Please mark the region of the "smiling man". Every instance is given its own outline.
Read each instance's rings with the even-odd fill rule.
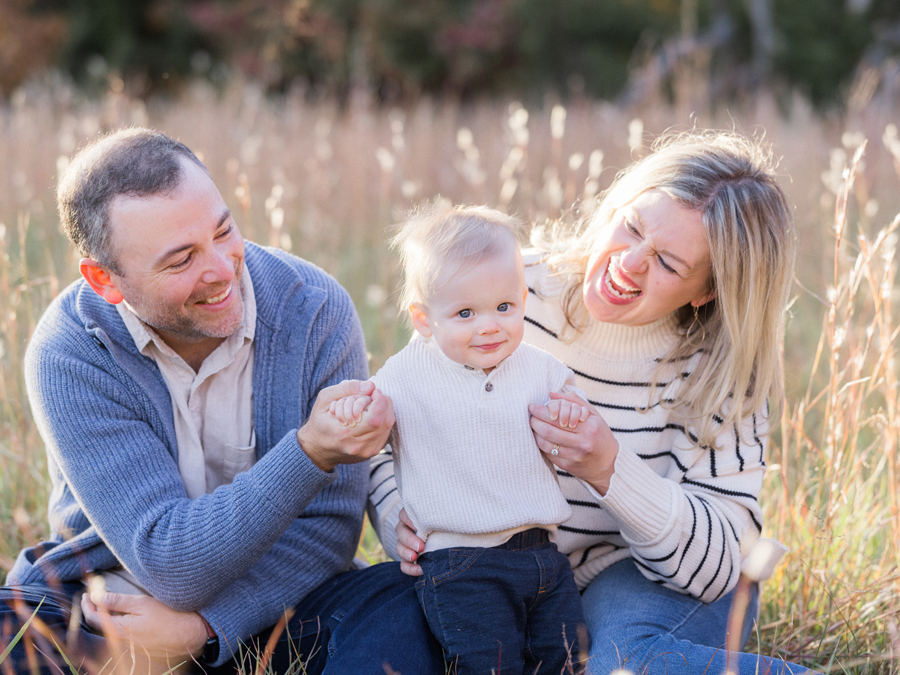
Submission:
[[[278,642],[272,666],[283,670],[302,653],[312,673],[323,667],[325,642],[340,643],[326,620],[333,616],[351,617],[342,624],[349,644],[365,645],[352,628],[370,618],[380,631],[379,606],[366,592],[385,592],[399,575],[383,567],[348,573],[359,537],[367,480],[365,460],[383,447],[394,417],[390,401],[364,384],[341,383],[368,377],[361,327],[348,295],[330,276],[300,258],[246,242],[206,168],[186,146],[149,129],[128,129],[103,137],[79,152],[61,178],[57,194],[62,224],[81,255],[82,279],[65,290],[48,308],[35,332],[26,357],[26,379],[34,417],[46,446],[51,482],[49,539],[20,553],[0,595],[0,652],[39,603],[38,617],[67,644],[68,657],[93,660],[99,671],[108,658],[147,658],[135,672],[163,672],[183,662],[234,670],[232,659],[266,641],[280,618],[295,607],[298,613]],[[65,670],[46,636],[31,630],[2,667],[27,672]],[[331,401],[353,393],[372,394],[377,413],[371,422],[351,429],[341,425],[326,411]],[[374,637],[379,662],[396,658]],[[355,589],[336,607],[336,588]],[[86,594],[85,580],[99,580]]]

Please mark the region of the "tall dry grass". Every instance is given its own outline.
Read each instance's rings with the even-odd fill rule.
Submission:
[[[84,100],[64,82],[49,81],[25,88],[0,108],[0,525],[0,568],[8,569],[17,550],[46,534],[46,488],[42,445],[30,419],[20,364],[27,340],[47,302],[77,275],[77,259],[59,229],[53,198],[56,176],[80,143],[99,132],[131,124],[150,125],[184,141],[203,157],[247,238],[289,249],[331,271],[355,298],[364,326],[374,371],[407,340],[393,303],[398,273],[384,245],[386,229],[416,202],[441,196],[455,202],[484,203],[513,211],[530,223],[570,215],[569,206],[577,201],[585,211],[617,172],[645,150],[649,138],[671,127],[718,127],[765,135],[782,158],[782,183],[794,207],[801,238],[801,253],[786,345],[788,399],[781,428],[773,440],[763,499],[767,533],[792,549],[765,588],[759,630],[749,647],[833,672],[896,673],[900,662],[900,448],[900,389],[896,350],[898,330],[896,277],[897,214],[900,210],[900,142],[890,123],[896,110],[888,104],[857,106],[841,117],[819,117],[798,97],[781,106],[764,94],[740,110],[712,110],[689,91],[670,106],[655,99],[627,108],[584,100],[527,108],[510,101],[462,105],[425,100],[407,109],[378,109],[358,94],[344,110],[329,101],[310,103],[297,94],[270,101],[250,84],[232,86],[221,95],[199,84],[177,100],[132,101],[116,86],[101,100]],[[370,529],[361,543],[361,554],[375,560],[383,555]]]

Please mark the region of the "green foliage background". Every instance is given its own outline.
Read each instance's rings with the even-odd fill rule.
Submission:
[[[426,93],[452,96],[509,95],[537,98],[550,91],[565,97],[582,94],[608,99],[623,94],[630,74],[656,55],[665,68],[673,68],[672,54],[701,53],[708,68],[711,89],[721,98],[734,98],[766,85],[801,91],[822,107],[836,103],[861,63],[879,64],[900,54],[900,3],[892,0],[443,0],[12,0],[0,13],[0,38],[15,22],[59,22],[66,28],[53,38],[21,46],[12,58],[31,59],[40,51],[83,85],[100,84],[112,73],[124,79],[136,94],[177,87],[183,79],[200,75],[221,83],[234,72],[262,81],[269,90],[284,90],[300,84],[313,94],[336,94],[344,100],[362,84],[383,100],[396,101]],[[752,16],[759,8],[769,16],[764,32]],[[19,82],[0,82],[8,90]]]

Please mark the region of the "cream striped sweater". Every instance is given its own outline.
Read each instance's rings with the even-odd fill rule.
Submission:
[[[748,553],[763,529],[758,497],[765,469],[766,410],[742,420],[742,433],[736,428],[721,429],[718,439],[719,450],[692,447],[684,421],[659,403],[674,396],[682,380],[673,376],[666,387],[658,387],[650,400],[650,382],[660,360],[679,338],[672,317],[647,326],[633,327],[595,322],[571,343],[559,339],[566,321],[555,299],[560,287],[543,264],[527,264],[526,342],[550,352],[575,372],[576,382],[609,425],[620,446],[610,487],[604,498],[580,480],[558,469],[560,488],[573,510],[573,516],[559,527],[556,542],[562,552],[569,556],[579,587],[584,588],[595,576],[615,562],[631,557],[646,577],[707,602],[714,601],[734,586],[740,571],[743,551]],[[401,507],[393,479],[393,469],[389,455],[379,455],[371,461],[369,515],[388,553],[396,556],[395,527]],[[700,355],[678,365],[683,373],[690,374]]]

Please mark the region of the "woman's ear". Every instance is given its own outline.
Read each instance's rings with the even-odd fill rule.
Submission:
[[[117,287],[109,272],[98,263],[91,259],[85,258],[80,261],[79,269],[82,275],[93,290],[111,304],[119,304],[124,300],[123,296]]]
[[[410,313],[413,325],[417,331],[424,337],[431,337],[433,333],[430,327],[428,317],[425,308],[417,303],[411,303],[408,309]]]
[[[704,305],[712,300],[716,298],[716,292],[717,291],[713,290],[700,297],[693,299],[690,304],[694,307],[698,308]]]

